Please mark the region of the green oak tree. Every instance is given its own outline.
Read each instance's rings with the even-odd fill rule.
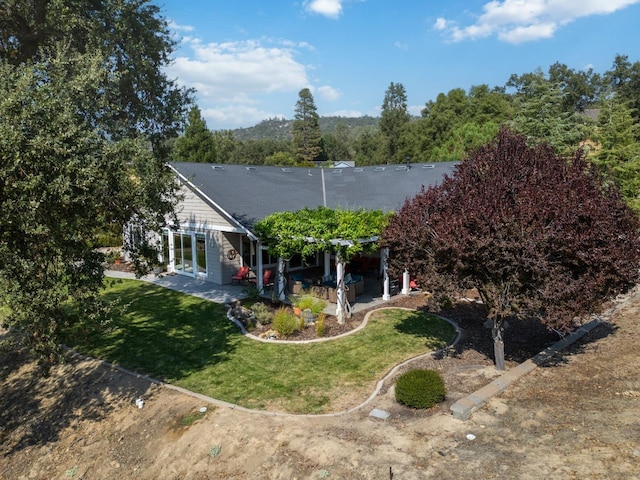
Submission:
[[[239,143],[235,138],[233,132],[229,130],[218,130],[213,132],[213,138],[216,154],[216,161],[219,163],[232,163],[236,151],[239,147]]]
[[[0,11],[0,127],[0,300],[7,310],[3,323],[15,329],[11,341],[28,346],[45,365],[59,358],[59,345],[66,334],[85,339],[104,326],[106,307],[99,301],[104,256],[93,249],[92,236],[98,230],[122,229],[124,224],[134,219],[141,232],[159,229],[175,207],[175,182],[166,167],[169,149],[167,140],[182,129],[191,93],[178,87],[163,74],[174,45],[167,23],[156,7],[143,0],[109,0],[88,3],[77,0],[9,0]],[[147,270],[157,258],[153,246],[137,235],[142,241],[126,245],[139,272]]]
[[[296,166],[296,160],[290,152],[283,151],[279,151],[272,154],[266,157],[264,161],[264,166]]]
[[[327,133],[323,134],[323,147],[328,161],[334,162],[351,160],[354,155],[350,146],[349,129],[344,123],[337,123],[334,133]]]
[[[617,97],[618,102],[627,104],[631,110],[635,122],[640,122],[640,60],[632,63],[627,55],[616,55],[611,69],[605,73],[605,80],[610,88]]]

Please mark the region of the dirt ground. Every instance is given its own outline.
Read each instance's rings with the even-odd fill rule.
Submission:
[[[34,365],[26,355],[0,356],[0,479],[101,479],[124,478],[149,479],[461,479],[640,479],[640,295],[636,292],[617,303],[605,323],[540,368],[521,379],[464,422],[451,417],[450,404],[490,382],[499,373],[492,367],[489,332],[481,326],[482,309],[469,303],[446,313],[462,326],[463,335],[458,347],[414,363],[441,371],[447,386],[447,401],[430,411],[417,411],[400,406],[393,398],[393,378],[369,404],[349,414],[318,417],[289,416],[246,411],[207,403],[202,400],[88,360],[73,358],[44,379],[34,376]],[[533,325],[514,325],[506,333],[506,354],[509,368],[536,353],[557,337]],[[369,415],[374,407],[391,414],[385,421]],[[419,308],[424,298],[414,295],[403,302]],[[144,399],[144,408],[136,408],[136,398]],[[366,399],[353,397],[350,402],[357,405]]]

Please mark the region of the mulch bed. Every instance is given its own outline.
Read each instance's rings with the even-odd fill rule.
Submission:
[[[490,330],[483,326],[487,318],[485,306],[474,302],[461,301],[449,310],[439,310],[430,305],[427,296],[421,293],[416,293],[411,295],[397,295],[387,302],[383,307],[399,307],[410,308],[439,315],[453,321],[460,329],[462,333],[461,338],[457,345],[445,353],[449,356],[459,356],[468,351],[472,351],[488,359],[493,359],[493,343]],[[560,339],[557,333],[548,330],[539,321],[514,319],[509,321],[510,326],[505,332],[505,358],[508,365],[522,362],[543,350]],[[336,316],[326,315],[324,338],[329,338],[351,331],[361,324],[369,310],[357,311],[343,324],[338,324]],[[303,330],[298,330],[285,339],[299,341],[317,339],[314,325],[310,325]],[[250,332],[254,335],[259,336],[270,330],[270,325],[253,328]]]

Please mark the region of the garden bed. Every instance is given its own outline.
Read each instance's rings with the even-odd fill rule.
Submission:
[[[315,322],[308,324],[303,328],[296,328],[294,332],[287,336],[279,335],[274,330],[271,324],[254,323],[250,321],[252,311],[241,303],[237,302],[232,307],[232,314],[244,327],[251,334],[258,337],[276,340],[301,341],[335,337],[353,330],[361,324],[364,318],[364,312],[360,315],[354,314],[342,324],[338,323],[338,318],[334,315],[325,315],[324,326],[324,334],[318,335]],[[261,298],[260,302],[267,307],[270,313],[275,315],[278,309],[284,308],[292,315],[296,315],[300,320],[300,316],[295,314],[292,306],[287,304],[274,302]]]

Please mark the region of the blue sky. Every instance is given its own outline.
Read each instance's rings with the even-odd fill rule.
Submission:
[[[640,44],[640,0],[222,0],[156,0],[180,43],[167,74],[182,85],[195,88],[197,102],[210,130],[250,127],[267,118],[279,117],[292,118],[300,89],[311,88],[319,115],[377,116],[386,90],[391,82],[404,84],[410,112],[417,115],[427,101],[454,88],[468,89],[474,85],[504,86],[511,75],[532,72],[539,68],[546,72],[552,63],[559,62],[577,70],[591,68],[600,73],[610,69],[616,54],[628,55],[631,62],[640,60],[637,49]]]

